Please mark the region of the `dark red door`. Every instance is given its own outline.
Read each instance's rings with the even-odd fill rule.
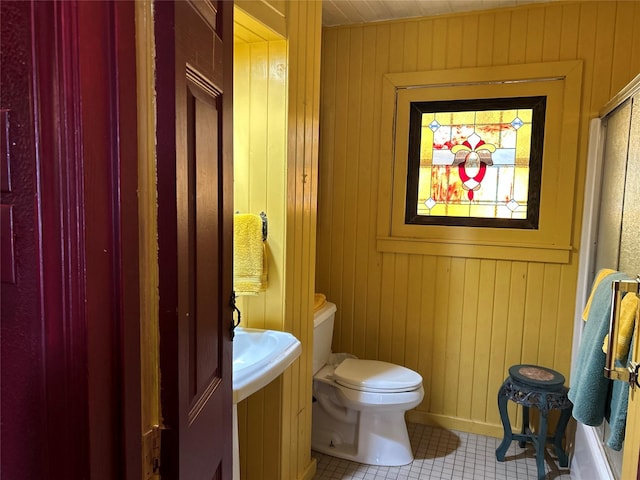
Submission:
[[[157,2],[155,23],[157,55],[159,258],[161,405],[165,430],[162,435],[161,474],[167,478],[188,480],[232,478],[232,448],[231,343],[229,330],[231,311],[228,302],[231,294],[232,272],[232,160],[231,156],[232,42],[232,2]]]

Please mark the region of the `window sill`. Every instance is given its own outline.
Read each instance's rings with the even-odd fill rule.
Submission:
[[[534,245],[528,244],[516,245],[504,242],[489,242],[483,243],[449,240],[427,240],[418,238],[378,237],[376,243],[377,251],[384,252],[429,255],[469,258],[481,258],[501,260],[524,261],[535,261],[545,263],[569,263],[572,250],[570,245],[562,246]]]

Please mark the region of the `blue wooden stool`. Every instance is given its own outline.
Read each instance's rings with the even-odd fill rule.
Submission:
[[[498,461],[504,461],[505,454],[513,440],[519,440],[519,447],[525,447],[527,441],[531,441],[535,448],[538,480],[545,479],[544,456],[546,443],[552,443],[558,458],[558,462],[561,467],[568,467],[568,457],[562,447],[562,441],[565,429],[570,418],[573,406],[567,396],[568,388],[564,387],[565,377],[558,372],[544,367],[534,365],[514,365],[509,370],[509,376],[498,391],[498,406],[504,431],[504,437],[500,445],[496,450],[496,457]],[[513,434],[507,411],[507,403],[508,399],[523,406],[523,425],[521,434]],[[561,415],[553,437],[547,437],[547,422],[548,412],[553,409],[561,409]],[[536,433],[532,432],[529,425],[529,407],[537,407],[540,415],[539,427]]]

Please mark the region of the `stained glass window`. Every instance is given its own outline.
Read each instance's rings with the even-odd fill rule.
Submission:
[[[410,110],[409,145],[406,216],[404,223],[500,227],[538,229],[538,221],[546,97],[510,98],[424,102],[412,102]]]

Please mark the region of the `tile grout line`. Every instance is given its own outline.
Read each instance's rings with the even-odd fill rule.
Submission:
[[[313,451],[311,455],[317,459],[317,470],[314,480],[525,480],[538,478],[533,446],[522,450],[514,440],[507,453],[505,462],[496,462],[495,451],[501,439],[462,432],[444,430],[437,427],[410,423],[407,427],[415,458],[411,464],[399,467],[390,467],[366,465],[326,455]],[[556,465],[552,471],[547,460],[545,464],[547,476],[557,480],[570,480],[569,469],[559,469]]]

